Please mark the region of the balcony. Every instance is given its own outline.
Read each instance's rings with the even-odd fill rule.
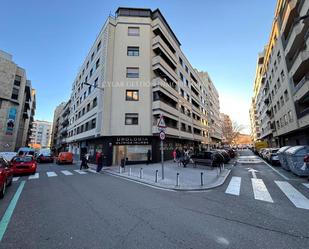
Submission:
[[[169,34],[169,31],[164,28],[166,27],[162,27],[162,26],[159,19],[155,19],[153,22],[153,30],[154,34],[161,37],[161,38],[169,48],[172,52],[173,53],[177,52],[176,51],[174,47],[174,45],[172,41],[171,43],[170,36],[166,34]],[[179,46],[180,46],[180,44],[176,44]],[[176,42],[178,42],[177,40]]]
[[[291,77],[292,77],[294,81],[298,81],[296,80],[301,77],[308,71],[309,65],[309,51],[303,50],[302,50],[295,54],[295,55],[290,64],[291,68],[289,72],[290,76]]]
[[[170,94],[175,98],[178,98],[179,94],[177,90],[177,86],[174,82],[170,82],[166,81],[163,79],[159,77],[158,77],[152,80],[153,91],[162,89],[164,90]],[[176,100],[177,102],[177,99]]]
[[[299,101],[303,96],[309,92],[309,74],[308,74],[304,76],[300,82],[298,82],[294,89],[294,101]]]
[[[23,118],[26,119],[28,119],[30,116],[29,111],[25,110],[24,110],[23,114]]]
[[[177,60],[174,54],[171,50],[170,48],[163,40],[158,34],[152,41],[152,49],[155,51],[159,50],[166,54],[167,57],[169,57],[169,59],[175,66],[176,68],[177,64]]]
[[[179,81],[178,80],[178,76],[174,70],[167,64],[161,56],[157,55],[158,56],[153,57],[152,62],[152,67],[153,71],[154,71],[169,78],[171,80],[175,82]]]
[[[291,1],[286,1],[286,4],[281,14],[282,16],[282,22],[281,27],[282,31],[285,35],[286,38],[287,36],[287,35],[292,25],[293,25],[294,19],[295,18],[297,14],[297,10],[296,6],[297,4],[297,0],[289,0]]]
[[[288,35],[283,43],[285,50],[285,54],[288,58],[290,55],[290,54],[294,53],[296,49],[300,47],[302,42],[302,36],[303,38],[302,31],[304,26],[303,22],[298,22],[294,25],[293,25]]]

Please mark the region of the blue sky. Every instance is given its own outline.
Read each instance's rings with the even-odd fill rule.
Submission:
[[[208,71],[219,92],[222,111],[230,115],[233,120],[245,125],[249,124],[248,110],[252,93],[252,87],[254,78],[257,54],[267,42],[269,36],[275,8],[276,0],[194,0],[190,1],[180,0],[132,0],[128,1],[82,0],[55,0],[51,1],[45,0],[2,0],[0,20],[0,49],[12,54],[15,62],[27,70],[27,76],[37,90],[37,104],[36,119],[52,120],[55,106],[69,98],[71,86],[77,72],[94,40],[110,12],[112,15],[119,6],[132,7],[159,8],[182,44],[182,49],[193,66],[198,69]]]

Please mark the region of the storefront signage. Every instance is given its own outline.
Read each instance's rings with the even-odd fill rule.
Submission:
[[[150,144],[150,139],[147,137],[115,137],[114,140],[114,145],[146,145]]]
[[[17,111],[18,110],[14,107],[11,107],[8,112],[8,116],[6,124],[6,135],[13,135],[14,128],[15,126],[15,122]]]

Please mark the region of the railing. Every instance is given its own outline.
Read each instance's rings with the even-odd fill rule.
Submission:
[[[307,80],[309,80],[309,73],[305,75],[297,84],[294,88],[293,94],[295,95],[296,92],[304,85]]]

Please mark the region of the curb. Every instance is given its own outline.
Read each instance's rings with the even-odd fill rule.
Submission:
[[[116,173],[111,172],[106,170],[102,170],[102,173],[107,174],[128,180],[138,183],[148,186],[163,190],[169,190],[183,192],[192,192],[203,191],[216,188],[223,185],[230,174],[231,173],[231,169],[228,169],[228,171],[225,176],[224,176],[220,182],[208,187],[198,188],[192,188],[188,189],[184,188],[182,189],[175,187],[166,187],[152,183],[146,182],[147,181],[142,181],[138,179],[130,178],[123,175],[120,175]]]

